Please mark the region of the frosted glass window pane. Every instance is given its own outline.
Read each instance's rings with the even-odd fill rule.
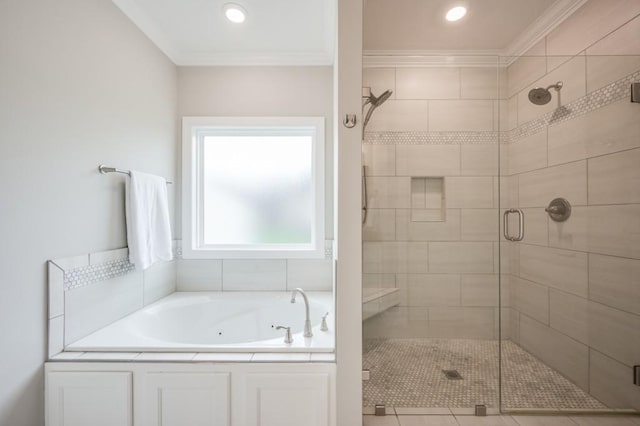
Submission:
[[[202,153],[203,189],[203,243],[207,245],[286,244],[310,244],[312,240],[313,206],[314,196],[312,177],[313,151],[313,138],[307,135],[287,135],[283,136],[204,136]]]

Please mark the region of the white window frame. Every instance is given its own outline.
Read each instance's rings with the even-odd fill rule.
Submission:
[[[182,252],[184,258],[197,259],[243,258],[248,259],[263,258],[324,258],[325,174],[325,117],[182,117]],[[203,190],[201,180],[203,171],[201,165],[201,153],[204,136],[234,133],[244,134],[264,131],[265,135],[281,132],[296,134],[296,130],[312,136],[312,183],[315,194],[313,198],[311,240],[311,244],[289,245],[284,244],[272,245],[207,245],[203,244],[202,221],[202,198]]]

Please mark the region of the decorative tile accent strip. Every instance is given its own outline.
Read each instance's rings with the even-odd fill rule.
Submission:
[[[68,291],[83,287],[93,283],[125,275],[131,272],[135,271],[135,265],[131,264],[127,258],[123,258],[111,262],[79,268],[67,271],[64,271],[64,290]]]
[[[439,132],[426,132],[413,131],[409,132],[366,132],[364,143],[368,144],[383,145],[394,145],[398,144],[409,145],[434,144],[493,144],[498,142],[499,132],[489,131],[461,131]]]
[[[548,126],[553,126],[578,117],[628,97],[631,83],[640,81],[640,70],[588,94],[556,109],[534,120],[529,121],[508,132],[486,131],[461,131],[439,132],[414,131],[408,132],[391,131],[383,132],[365,132],[364,144],[377,145],[411,145],[434,144],[480,144],[513,143],[544,130]]]
[[[508,139],[510,143],[514,143],[523,138],[532,135],[541,131],[546,127],[556,125],[578,117],[628,97],[631,83],[640,80],[640,70],[625,77],[558,108],[555,110],[546,114],[539,118],[525,123],[510,132]]]

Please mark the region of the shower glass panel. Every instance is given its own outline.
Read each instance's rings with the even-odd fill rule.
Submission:
[[[589,53],[606,53],[605,47],[612,45],[605,40],[575,56],[527,56],[499,59],[504,66],[507,90],[500,111],[501,212],[511,209],[523,212],[524,234],[520,241],[507,241],[503,236],[501,244],[501,403],[503,411],[560,410],[586,411],[616,409],[640,411],[640,387],[634,384],[634,367],[640,364],[640,192],[640,104],[630,102],[630,84],[640,81],[640,55],[597,55]],[[518,234],[518,215],[508,215],[507,229],[510,235]],[[620,44],[617,51],[634,46]]]
[[[363,382],[365,409],[380,404],[400,409],[432,407],[470,409],[482,403],[495,410],[499,408],[500,227],[500,183],[499,160],[501,122],[499,111],[507,107],[506,67],[501,67],[496,56],[435,57],[364,56],[364,95],[373,94],[374,101],[363,95],[364,115],[373,104],[377,107],[369,116],[362,146],[366,194],[366,219],[363,225],[363,253],[364,369],[369,371],[369,379]]]

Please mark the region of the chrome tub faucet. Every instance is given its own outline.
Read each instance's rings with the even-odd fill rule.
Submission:
[[[304,337],[311,337],[313,336],[312,332],[312,328],[310,319],[309,302],[308,298],[304,290],[300,288],[297,288],[292,291],[291,298],[291,303],[296,303],[296,296],[298,292],[302,295],[305,305],[305,311],[306,315],[305,317],[304,332]]]

